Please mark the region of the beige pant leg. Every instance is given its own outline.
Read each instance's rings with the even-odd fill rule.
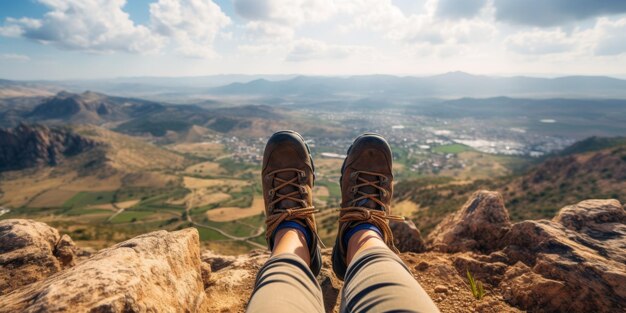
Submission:
[[[386,247],[376,247],[365,250],[353,260],[347,270],[344,287],[342,293],[341,312],[440,312],[433,301],[415,279],[399,257]]]
[[[247,307],[247,312],[280,313],[284,312],[288,313],[303,312],[324,312],[323,299],[321,288],[313,274],[308,267],[298,256],[291,254],[282,254],[270,258],[260,270],[257,276],[254,290]]]

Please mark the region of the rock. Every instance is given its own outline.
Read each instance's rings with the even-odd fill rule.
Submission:
[[[503,283],[499,286],[503,293],[504,298],[508,302],[521,307],[525,307],[530,310],[536,311],[540,308],[555,308],[564,307],[565,303],[571,299],[563,296],[564,283],[558,281],[545,278],[542,276],[533,272],[529,267],[520,262],[508,269],[504,276]]]
[[[41,125],[31,125],[21,124],[13,129],[4,129],[0,128],[0,154],[0,171],[13,170],[17,170],[32,167],[58,164],[60,161],[66,157],[72,156],[87,150],[98,144],[92,140],[62,128],[51,128]]]
[[[437,293],[446,293],[448,292],[448,288],[446,286],[442,285],[437,285],[436,287],[435,285],[434,291]]]
[[[521,262],[532,269],[532,274],[522,272],[517,276],[508,271],[502,284],[512,288],[511,301],[522,308],[531,310],[540,306],[546,311],[591,312],[615,312],[624,310],[626,301],[626,228],[624,221],[624,211],[620,203],[614,200],[595,200],[582,202],[576,205],[563,208],[553,221],[525,221],[514,224],[503,240],[504,250],[511,262]],[[555,295],[563,301],[552,299]],[[534,290],[531,294],[526,290]]]
[[[60,236],[57,230],[45,224],[31,220],[11,219],[0,221],[0,295],[5,294],[17,288],[43,279],[61,270],[63,264],[54,254]]]
[[[473,251],[488,252],[493,251],[498,248],[499,241],[510,229],[511,225],[508,213],[506,209],[501,195],[497,192],[483,191],[478,191],[471,196],[461,210],[447,217],[432,231],[427,240],[427,246],[435,251],[448,252]]]
[[[70,237],[65,233],[58,242],[55,247],[54,255],[58,258],[63,268],[74,266],[76,262],[78,251],[79,250],[74,243]]]
[[[412,221],[408,220],[400,222],[392,221],[390,224],[391,229],[394,236],[394,243],[397,249],[401,252],[415,252],[417,253],[425,251],[425,246],[420,232]]]
[[[197,230],[191,228],[174,232],[158,231],[142,235],[102,250],[88,259],[74,266],[44,280],[21,288],[0,298],[0,312],[59,312],[64,311],[87,312],[195,312],[202,306],[205,296],[200,260],[199,237]]]

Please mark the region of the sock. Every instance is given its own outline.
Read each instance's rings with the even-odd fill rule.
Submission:
[[[310,230],[306,227],[294,221],[282,221],[277,227],[272,236],[274,236],[278,230],[289,228],[295,229],[299,231],[304,235],[306,239],[307,245],[309,247],[311,246],[312,234]]]
[[[383,237],[382,233],[380,229],[374,225],[370,223],[362,223],[353,227],[346,232],[342,238],[344,247],[347,247],[350,239],[356,232],[363,230],[370,230],[376,232],[382,239]]]

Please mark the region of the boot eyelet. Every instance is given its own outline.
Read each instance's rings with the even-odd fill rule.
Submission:
[[[350,178],[352,179],[354,179],[358,176],[358,172],[353,172],[350,174]]]
[[[268,193],[269,196],[273,197],[275,193],[273,190],[269,190]]]

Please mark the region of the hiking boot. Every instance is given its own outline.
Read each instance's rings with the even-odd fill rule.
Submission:
[[[291,223],[297,223],[296,228],[306,232],[307,241],[310,254],[310,266],[313,273],[317,276],[321,269],[321,254],[314,215],[317,211],[313,208],[313,197],[312,190],[314,183],[314,167],[309,148],[300,134],[293,131],[280,131],[271,136],[266,145],[263,158],[262,177],[262,182],[266,213],[266,239],[270,251],[274,245],[274,236],[277,229],[282,222]]]
[[[336,242],[333,248],[332,260],[334,272],[339,279],[343,280],[347,269],[347,239],[343,237],[352,229],[358,225],[367,223],[375,226],[381,235],[383,240],[393,252],[398,252],[393,243],[393,237],[389,224],[389,219],[403,220],[403,218],[389,215],[393,189],[392,155],[390,146],[382,136],[375,134],[364,134],[356,138],[348,150],[346,159],[342,165],[340,183],[342,194],[342,200],[339,218],[339,227]]]

